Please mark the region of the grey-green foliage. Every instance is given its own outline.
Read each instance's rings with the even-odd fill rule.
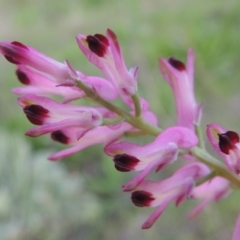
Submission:
[[[30,146],[23,136],[6,132],[0,129],[0,211],[0,226],[1,240],[52,239],[67,239],[67,235],[77,231],[82,226],[97,218],[100,214],[100,207],[95,196],[87,191],[85,184],[80,175],[74,173],[70,173],[64,168],[62,164],[51,162],[46,160],[49,152],[44,151],[32,153]]]

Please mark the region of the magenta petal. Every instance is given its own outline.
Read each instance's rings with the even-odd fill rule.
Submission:
[[[232,239],[233,240],[239,240],[240,238],[240,216],[239,214],[235,225],[233,234]]]
[[[184,127],[180,127],[175,126],[177,127],[171,127],[162,132],[157,138],[156,141],[158,141],[159,144],[169,142],[175,142],[178,146],[180,148],[185,149],[190,148],[196,146],[198,142],[198,138],[197,137],[192,131]]]
[[[188,52],[188,57],[186,69],[183,63],[181,63],[177,60],[173,61],[176,63],[178,62],[182,67],[178,69],[174,64],[171,64],[172,62],[162,58],[159,61],[159,67],[162,74],[171,87],[175,100],[176,109],[178,118],[178,125],[186,127],[194,131],[194,125],[199,123],[200,118],[201,114],[199,114],[199,107],[195,100],[193,76],[194,72],[194,54],[192,48]]]
[[[142,225],[142,229],[148,229],[152,227],[152,226],[161,215],[167,206],[168,206],[169,202],[170,201],[166,201],[158,207],[157,210],[154,211],[150,216]]]
[[[68,119],[54,123],[50,123],[28,130],[26,133],[27,136],[36,137],[59,130],[66,128],[77,127],[87,128],[91,129],[93,127],[90,120],[91,119],[85,118],[81,119]]]

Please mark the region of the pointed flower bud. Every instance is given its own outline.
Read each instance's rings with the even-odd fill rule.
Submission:
[[[194,90],[194,53],[192,49],[189,49],[188,54],[187,64],[186,65],[180,61],[174,58],[170,58],[169,60],[162,58],[159,61],[159,68],[165,79],[171,87],[175,100],[178,122],[176,123],[180,126],[183,126],[194,130],[194,125],[199,123],[201,116],[201,105],[197,104],[195,99]]]
[[[237,133],[232,131],[228,131],[223,128],[219,125],[215,123],[214,123],[207,125],[207,129],[206,133],[209,141],[214,149],[223,159],[229,170],[233,171],[238,174],[240,173],[240,148],[239,137]]]
[[[108,29],[106,35],[96,34],[94,36],[88,35],[90,36],[83,35],[81,34],[77,35],[77,42],[79,47],[91,63],[95,65],[104,73],[107,78],[113,85],[121,96],[131,96],[135,94],[137,90],[137,83],[136,81],[138,68],[137,67],[127,70],[122,54],[118,41],[117,37],[114,32]]]

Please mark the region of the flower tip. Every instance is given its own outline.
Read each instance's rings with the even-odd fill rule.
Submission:
[[[30,80],[25,72],[18,68],[15,73],[16,73],[16,75],[18,79],[21,83],[25,85],[29,85],[30,84]]]
[[[115,155],[113,160],[115,164],[115,168],[119,171],[123,172],[127,172],[133,170],[134,170],[135,166],[140,162],[140,160],[133,156],[126,154],[118,154],[116,155]]]
[[[178,60],[173,57],[170,57],[168,61],[171,66],[179,71],[185,71],[186,69],[185,64],[182,62]]]
[[[156,200],[155,199],[152,194],[146,191],[140,190],[142,191],[136,191],[132,193],[131,199],[134,204],[135,205],[139,207],[147,207],[151,206],[152,201]]]

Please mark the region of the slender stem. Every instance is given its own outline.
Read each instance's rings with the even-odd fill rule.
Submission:
[[[130,124],[136,128],[140,130],[141,134],[149,134],[155,136],[159,135],[162,130],[158,127],[151,124],[147,122],[142,118],[140,110],[140,105],[139,100],[137,96],[133,97],[135,108],[135,117],[126,111],[111,103],[107,101],[101,97],[90,88],[85,85],[81,81],[77,81],[77,86],[85,92],[86,96],[101,105],[113,112],[117,114],[126,122]],[[190,150],[193,155],[201,162],[202,162],[212,169],[214,173],[206,177],[206,179],[201,181],[206,181],[212,177],[216,176],[220,176],[228,180],[238,188],[240,188],[240,178],[235,174],[227,169],[224,164],[223,164],[213,157],[206,152],[201,135],[201,132],[199,128],[196,128],[196,132],[199,138],[200,138],[199,147],[195,147]]]
[[[135,115],[136,117],[140,117],[141,115],[141,106],[139,98],[137,92],[136,94],[132,96],[133,104],[134,102],[135,111]]]
[[[203,138],[202,131],[200,127],[200,125],[195,125],[195,132],[198,137],[199,141],[198,146],[203,149],[205,149],[205,146]]]
[[[196,180],[196,186],[198,186],[209,180],[210,180],[216,176],[216,172],[214,171],[211,172],[207,175],[201,178]]]
[[[123,122],[124,120],[124,118],[120,116],[113,118],[104,118],[103,120],[103,124],[101,124],[105,126],[108,125],[117,124]]]
[[[91,88],[87,87],[85,84],[80,81],[77,81],[77,85],[80,89],[84,91],[87,96],[96,102],[105,107],[111,111],[116,113],[120,116],[122,116],[125,120],[127,122],[133,126],[139,129],[140,129],[144,132],[151,135],[156,136],[160,134],[162,130],[158,127],[148,123],[141,117],[136,117],[132,115],[126,111],[107,101],[94,92],[93,92]]]
[[[233,184],[240,188],[240,178],[235,174],[227,169],[226,169],[225,165],[220,162],[216,159],[210,155],[204,150],[203,150],[198,147],[195,147],[191,149],[191,153],[200,161],[204,163],[208,166],[212,168],[215,172],[217,176],[220,176],[228,180]]]

